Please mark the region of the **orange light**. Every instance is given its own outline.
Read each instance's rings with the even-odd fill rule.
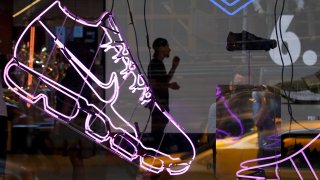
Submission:
[[[29,61],[28,66],[31,68],[29,69],[33,69],[34,55],[34,50],[35,34],[35,27],[33,26],[31,27],[30,36],[30,40],[29,55]],[[30,73],[28,76],[28,86],[30,86],[32,82],[32,77]]]
[[[33,69],[34,57],[34,51],[35,35],[35,28],[33,25],[30,30],[30,38],[29,55],[29,61],[28,66],[31,68],[29,69]],[[28,79],[27,83],[28,87],[29,88],[32,83],[32,75],[30,74],[28,74]],[[30,106],[30,104],[27,104],[28,109]]]

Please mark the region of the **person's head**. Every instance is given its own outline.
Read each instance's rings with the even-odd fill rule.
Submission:
[[[232,82],[233,85],[242,85],[247,83],[248,81],[248,76],[247,69],[245,67],[239,66],[234,70],[234,72]]]
[[[153,58],[154,57],[158,57],[160,55],[163,57],[169,57],[171,49],[169,47],[168,41],[166,39],[162,38],[158,38],[156,39],[155,39],[152,46],[154,50]]]

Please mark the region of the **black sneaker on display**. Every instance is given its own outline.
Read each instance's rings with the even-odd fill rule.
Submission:
[[[227,39],[227,44],[226,48],[228,51],[243,50],[263,50],[268,51],[277,47],[277,41],[273,39],[266,39],[259,37],[255,36],[255,35],[250,33],[246,31],[242,31],[241,33],[237,33],[229,32]]]
[[[276,84],[275,87],[278,88],[279,92],[281,96],[287,99],[288,99],[294,103],[309,104],[320,104],[320,71],[319,71],[315,73],[314,74],[303,77],[301,79],[292,81],[292,83],[289,81],[284,81],[286,82]]]

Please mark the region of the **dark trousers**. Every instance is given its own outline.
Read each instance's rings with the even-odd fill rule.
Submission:
[[[8,134],[7,125],[7,118],[3,116],[0,116],[0,175],[4,175],[5,171],[6,160],[6,156],[7,152],[6,153],[7,147],[7,138]]]
[[[151,133],[154,140],[153,141],[153,148],[154,148],[158,149],[161,145],[161,140],[164,134],[164,131],[166,126],[168,122],[168,120],[167,118],[159,109],[155,108],[154,109],[151,115],[152,119],[151,128]]]

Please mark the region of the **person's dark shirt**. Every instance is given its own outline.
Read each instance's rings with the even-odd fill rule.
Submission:
[[[155,81],[162,84],[162,83],[167,84],[168,82],[168,77],[164,63],[160,60],[153,58],[155,59],[152,59],[148,67],[148,78],[149,82],[154,81]],[[170,108],[168,108],[169,104],[169,90],[167,86],[153,87],[151,86],[152,90],[155,97],[158,103],[167,110]]]
[[[73,66],[69,66],[67,70],[66,71],[65,76],[61,81],[61,85],[76,93],[80,93],[80,95],[86,99],[87,99],[89,103],[91,100],[91,90],[87,84],[85,83],[83,79],[76,70]],[[76,42],[68,42],[66,46],[67,46],[72,53],[80,60],[83,65],[89,69],[91,65],[92,62],[89,60],[92,60],[94,54],[89,53],[87,47],[83,44],[80,45],[82,46],[78,46]],[[65,103],[65,99],[64,98],[68,97],[58,92],[56,93],[57,97],[57,109],[68,108]],[[82,108],[86,108],[86,103],[82,101],[80,101],[80,105]],[[90,78],[86,79],[91,83],[91,79]]]

